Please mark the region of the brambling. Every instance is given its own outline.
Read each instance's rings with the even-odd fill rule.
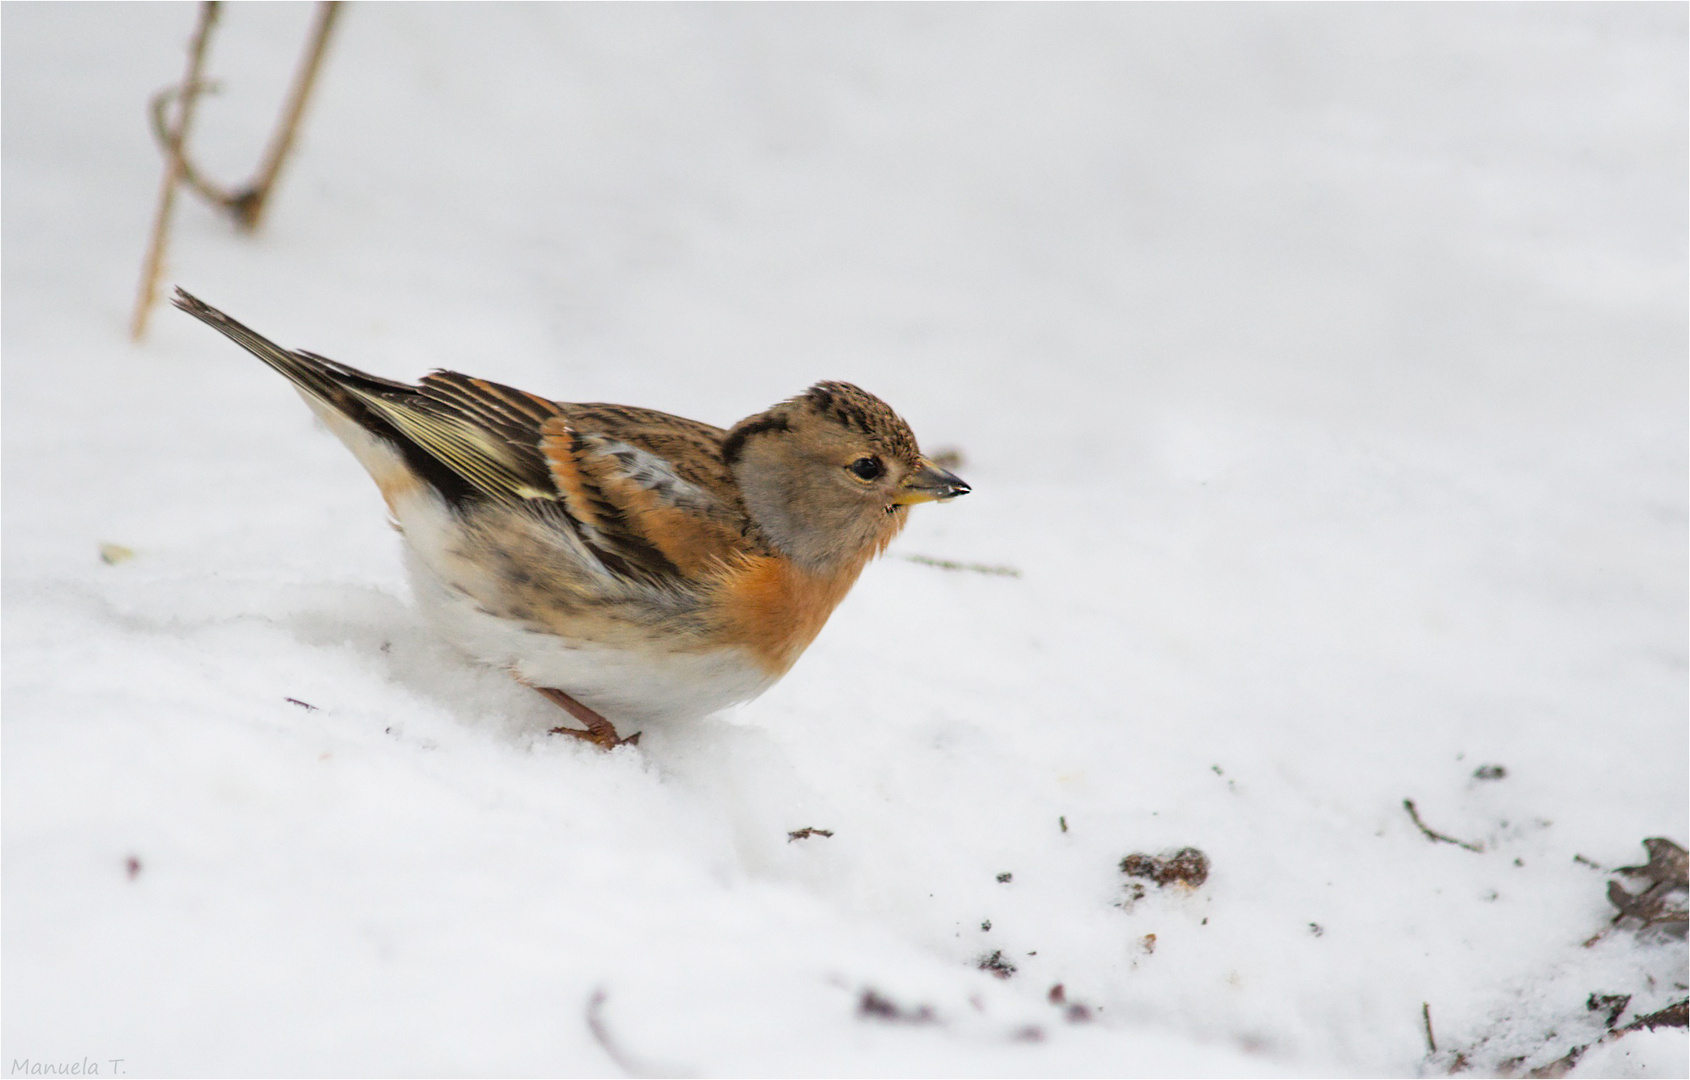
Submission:
[[[413,386],[380,378],[310,353],[285,350],[179,288],[174,305],[220,331],[289,379],[309,406],[370,472],[404,541],[407,567],[420,608],[441,634],[475,658],[506,669],[586,725],[553,729],[608,748],[625,743],[608,717],[634,722],[699,717],[764,692],[792,666],[871,560],[898,534],[912,504],[948,500],[971,491],[961,479],[923,457],[907,424],[879,398],[847,382],[823,382],[726,430],[653,410],[608,404],[558,402],[485,380],[438,369]]]

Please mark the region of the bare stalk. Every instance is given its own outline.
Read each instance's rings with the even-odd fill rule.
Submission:
[[[177,102],[176,119],[166,139],[167,160],[142,275],[141,286],[131,324],[131,338],[137,341],[144,335],[167,248],[176,190],[184,172],[183,145],[192,120],[196,102],[202,88],[201,73],[210,36],[220,13],[219,0],[206,0],[201,5],[199,19],[190,45],[188,63],[180,89],[174,95]]]
[[[329,37],[340,13],[340,0],[324,0],[319,4],[312,34],[296,74],[278,126],[267,149],[262,163],[253,181],[233,195],[225,204],[243,230],[254,231],[259,226],[266,204],[293,143],[308,100],[318,74]]]
[[[1425,824],[1420,817],[1416,805],[1412,799],[1404,799],[1403,804],[1413,822],[1429,840],[1453,844],[1474,852],[1482,853],[1484,849],[1481,844],[1463,841],[1432,829]]]

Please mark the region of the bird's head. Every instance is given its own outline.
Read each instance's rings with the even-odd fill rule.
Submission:
[[[825,575],[860,566],[883,549],[904,525],[910,504],[948,500],[971,491],[964,481],[922,456],[916,439],[903,419],[879,398],[847,382],[821,382],[796,397],[738,423],[723,442],[723,458],[736,477],[750,515],[769,542],[808,571]]]

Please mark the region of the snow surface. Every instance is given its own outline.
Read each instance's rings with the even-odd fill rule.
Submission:
[[[4,6],[4,1063],[89,1061],[128,1074],[1394,1074],[1542,1065],[1600,1034],[1587,994],[1634,994],[1626,1019],[1684,997],[1685,947],[1617,931],[1581,947],[1612,915],[1600,869],[1642,861],[1643,837],[1686,839],[1686,8],[1682,6],[351,6],[263,235],[248,240],[192,199],[180,206],[168,277],[271,336],[396,378],[449,366],[567,399],[634,402],[725,424],[826,377],[856,380],[896,405],[929,448],[960,447],[974,495],[921,509],[785,681],[752,705],[609,754],[544,735],[555,709],[430,637],[411,606],[375,488],[275,376],[201,325],[163,308],[141,347],[124,332],[161,165],[142,121],[147,96],[181,76],[191,5]],[[310,15],[302,4],[227,9],[193,146],[208,171],[232,181],[253,169]],[[1206,884],[1129,899],[1120,858],[1194,845],[1212,860]],[[1683,1076],[1684,1032],[1656,1031],[1593,1049],[1586,1072]],[[861,1015],[867,990],[934,1023]],[[1434,828],[1484,848],[1429,842],[1403,811],[1409,797]],[[936,568],[910,556],[1014,568],[1019,577]],[[1094,1018],[1072,1024],[1046,994],[1057,983]],[[977,967],[996,950],[1017,969],[1003,981]]]

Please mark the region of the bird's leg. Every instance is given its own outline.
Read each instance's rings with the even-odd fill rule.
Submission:
[[[586,725],[587,731],[561,726],[549,730],[548,734],[564,734],[587,741],[607,750],[620,745],[636,745],[641,737],[638,732],[624,739],[619,738],[613,725],[600,714],[584,705],[565,692],[555,688],[537,686],[532,688]]]

